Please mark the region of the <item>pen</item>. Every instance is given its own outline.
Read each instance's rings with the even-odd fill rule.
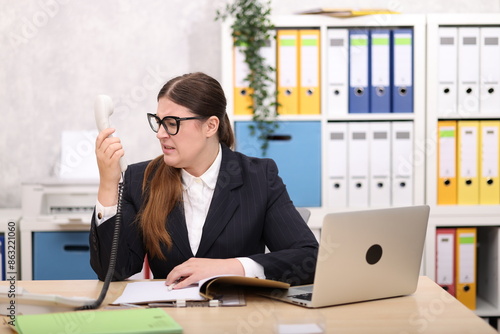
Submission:
[[[175,286],[180,282],[186,278],[183,276],[180,277],[171,284],[167,286],[167,290],[170,291],[172,291]]]

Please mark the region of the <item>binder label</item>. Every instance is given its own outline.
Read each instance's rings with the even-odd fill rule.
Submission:
[[[436,282],[441,285],[448,285],[453,284],[453,279],[454,243],[454,239],[453,234],[441,234],[437,236],[437,252],[438,256],[436,260],[437,262],[437,271],[436,276],[437,280]]]
[[[478,173],[477,168],[477,159],[478,155],[477,148],[477,127],[472,127],[464,126],[462,128],[460,153],[461,157],[460,161],[461,165],[461,170],[460,177],[477,177]]]
[[[280,65],[282,69],[297,69],[297,63],[296,36],[290,36],[284,35],[280,37],[280,52],[281,54],[280,59],[281,63]],[[280,70],[279,73],[279,78],[280,86],[285,87],[293,87],[297,86],[297,71],[293,70]]]
[[[499,155],[499,146],[498,127],[493,126],[489,127],[485,126],[482,129],[482,145],[481,164],[482,168],[481,172],[483,177],[498,177]]]
[[[235,60],[235,64],[238,64],[235,69],[235,87],[244,87],[248,86],[248,82],[245,80],[250,72],[249,68],[245,61],[245,57],[244,50],[247,46],[242,45],[235,47],[235,54],[234,52]]]
[[[412,35],[404,33],[399,33],[394,36],[395,39],[394,42],[397,51],[395,54],[397,61],[394,62],[395,69],[394,70],[394,82],[395,86],[412,86],[412,66],[408,66],[408,64],[412,64]]]
[[[445,177],[451,178],[455,177],[455,170],[456,152],[455,127],[451,126],[441,126],[439,132],[439,145],[440,149],[439,154],[439,177]]]
[[[462,233],[459,237],[459,249],[460,253],[459,266],[459,283],[475,283],[475,233]]]
[[[368,87],[368,40],[367,35],[352,35],[350,40],[351,60],[351,66],[350,85],[353,87]],[[358,95],[362,95],[364,93],[360,91]],[[352,66],[354,62],[357,66]]]
[[[319,87],[319,78],[318,63],[313,60],[319,59],[319,52],[318,41],[317,36],[313,35],[302,35],[301,40],[301,57],[310,61],[301,62],[301,87]]]
[[[373,66],[372,71],[372,86],[376,87],[379,86],[388,87],[390,84],[390,77],[389,46],[389,34],[372,34],[372,59],[377,60],[376,66]]]

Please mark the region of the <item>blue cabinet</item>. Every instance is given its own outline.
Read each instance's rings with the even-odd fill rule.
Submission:
[[[89,232],[64,231],[58,232],[33,232],[33,279],[38,280],[59,280],[82,279],[97,279],[97,276],[92,269],[90,263]]]
[[[279,121],[279,127],[269,139],[269,146],[265,157],[273,159],[277,163],[279,174],[286,185],[290,196],[296,207],[321,207],[321,125],[319,121]],[[249,126],[253,122],[247,121],[235,121],[236,151],[240,152],[249,156],[263,157],[261,148],[262,142],[258,140],[256,136],[251,136]]]

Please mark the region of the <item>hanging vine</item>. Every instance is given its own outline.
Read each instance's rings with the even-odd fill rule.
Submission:
[[[247,81],[253,103],[249,106],[252,110],[254,124],[250,125],[251,135],[258,134],[258,138],[261,142],[261,150],[265,157],[269,143],[269,138],[279,126],[276,121],[277,113],[275,75],[276,69],[266,63],[266,59],[262,56],[260,50],[275,36],[270,33],[274,31],[274,26],[270,20],[271,11],[270,6],[270,1],[262,2],[258,0],[235,0],[234,2],[225,6],[224,10],[217,10],[216,20],[224,21],[229,17],[233,18],[231,27],[234,46],[245,46],[239,50],[243,50],[245,62],[250,70],[244,81]]]

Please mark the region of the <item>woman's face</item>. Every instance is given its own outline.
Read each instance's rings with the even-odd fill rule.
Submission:
[[[198,170],[206,165],[204,152],[210,136],[206,120],[202,119],[194,119],[190,120],[184,120],[180,122],[178,133],[172,136],[167,133],[162,125],[157,132],[157,138],[159,139],[164,156],[164,160],[167,165],[177,168],[182,168],[191,174],[196,176]],[[157,116],[161,119],[167,116],[175,116],[180,118],[197,116],[188,109],[173,102],[164,97],[158,100]]]

